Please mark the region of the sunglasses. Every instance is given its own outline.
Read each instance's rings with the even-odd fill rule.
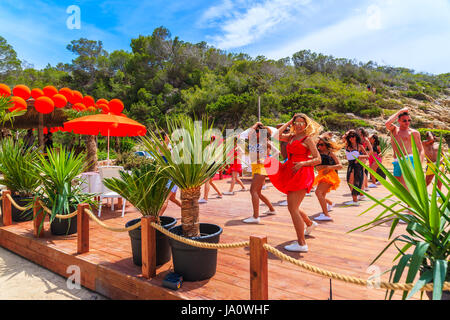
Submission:
[[[347,137],[352,138],[356,138],[356,136],[354,135],[350,135]]]
[[[294,122],[294,125],[305,125],[307,124],[303,121],[299,121],[301,122]]]
[[[324,146],[326,145],[322,143],[318,143],[317,145],[318,147],[320,146]]]
[[[413,120],[408,119],[410,120],[403,120],[400,122],[411,122]]]

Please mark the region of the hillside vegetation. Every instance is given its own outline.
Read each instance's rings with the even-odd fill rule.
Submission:
[[[151,128],[155,122],[160,125],[165,123],[164,117],[182,113],[198,117],[206,112],[218,126],[237,127],[247,127],[257,120],[258,95],[261,100],[261,117],[264,124],[273,125],[286,121],[296,112],[308,113],[327,129],[341,132],[349,128],[361,126],[370,127],[384,132],[383,120],[404,105],[410,105],[413,110],[413,127],[422,128],[449,129],[450,120],[450,73],[436,75],[417,73],[409,69],[378,65],[370,61],[366,63],[324,55],[300,48],[293,56],[275,61],[261,56],[253,58],[246,54],[231,54],[210,46],[204,42],[193,44],[172,36],[165,27],[154,29],[154,34],[131,39],[130,51],[119,50],[111,52],[104,51],[102,41],[83,39],[73,41],[66,47],[76,56],[70,64],[61,63],[38,70],[23,61],[19,61],[13,48],[0,35],[0,81],[10,85],[25,84],[33,88],[53,85],[59,88],[66,86],[97,98],[119,98],[125,102],[125,114]],[[367,89],[368,84],[376,88],[376,93]]]

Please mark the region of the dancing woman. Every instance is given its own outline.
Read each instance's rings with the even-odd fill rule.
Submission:
[[[340,150],[341,146],[331,140],[327,137],[322,135],[323,136],[319,136],[319,140],[317,144],[317,148],[321,157],[321,164],[315,167],[318,170],[318,174],[315,179],[313,185],[317,186],[315,193],[322,209],[322,213],[313,220],[322,221],[328,221],[332,220],[329,214],[334,205],[329,199],[326,199],[326,194],[332,190],[336,190],[340,184],[340,179],[336,171],[342,169],[342,165],[334,152]]]
[[[260,222],[259,213],[259,202],[260,200],[267,205],[269,209],[262,214],[272,215],[276,214],[276,212],[270,201],[262,194],[262,190],[267,174],[264,165],[265,158],[268,157],[270,143],[268,140],[272,132],[269,128],[264,126],[260,122],[256,122],[249,130],[249,152],[251,161],[252,179],[250,189],[253,211],[253,216],[250,217],[243,220],[244,223],[254,223],[258,224]],[[261,137],[261,131],[266,129],[267,137]]]
[[[364,180],[364,171],[362,165],[355,159],[360,159],[361,161],[368,158],[368,156],[361,142],[360,136],[354,130],[350,130],[345,138],[346,142],[346,156],[348,161],[347,178],[347,182],[351,192],[353,200],[343,204],[350,205],[359,205],[358,201],[359,191],[355,190],[352,186],[353,185],[361,190]]]
[[[372,146],[372,152],[370,155],[369,160],[369,164],[370,168],[376,172],[377,172],[378,168],[378,164],[376,160],[374,159],[377,159],[380,163],[382,162],[381,149],[378,136],[376,134],[372,134],[374,135],[370,136],[369,140]],[[369,188],[376,188],[377,186],[377,180],[374,175],[371,174],[371,182],[372,182],[369,186]]]
[[[285,246],[285,250],[299,252],[307,252],[308,248],[305,238],[317,226],[316,222],[311,221],[304,211],[299,208],[307,192],[310,192],[314,181],[314,166],[321,163],[321,158],[316,146],[313,136],[317,135],[321,131],[321,126],[303,114],[296,114],[291,120],[283,125],[273,137],[288,142],[286,149],[288,154],[288,159],[285,163],[281,163],[273,157],[267,159],[265,163],[265,167],[272,184],[280,191],[287,194],[288,207],[294,226],[298,240],[289,245]],[[283,134],[284,130],[291,125],[290,133]],[[307,226],[305,231],[304,222]]]
[[[241,186],[241,190],[239,191],[246,191],[245,187],[238,175],[242,173],[242,165],[239,158],[239,155],[242,154],[242,150],[240,148],[237,144],[238,137],[234,137],[234,147],[233,154],[234,152],[233,162],[228,169],[226,173],[226,174],[230,174],[232,175],[230,184],[230,188],[228,192],[223,192],[224,195],[232,195],[234,194],[233,190],[236,183],[237,183]]]

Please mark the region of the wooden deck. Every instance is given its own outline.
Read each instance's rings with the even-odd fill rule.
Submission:
[[[77,236],[53,236],[46,230],[44,238],[34,238],[32,221],[0,227],[0,245],[65,277],[71,276],[66,273],[68,265],[78,265],[81,270],[83,286],[114,299],[219,299],[223,300],[250,299],[249,248],[225,249],[219,250],[217,273],[212,279],[198,282],[184,282],[180,290],[174,291],[161,287],[162,279],[172,268],[171,261],[158,268],[156,278],[148,280],[141,276],[141,268],[132,263],[130,239],[127,232],[111,232],[90,221],[90,252],[77,255]],[[216,223],[224,228],[220,242],[227,243],[248,240],[250,235],[267,235],[269,244],[291,256],[323,269],[367,279],[373,273],[368,273],[369,264],[387,243],[390,223],[365,232],[346,233],[351,229],[368,221],[379,213],[380,209],[361,216],[357,216],[371,205],[371,201],[363,201],[359,207],[345,207],[340,204],[350,200],[349,191],[341,171],[341,185],[338,190],[331,193],[329,198],[338,205],[331,212],[334,222],[319,222],[319,226],[307,239],[309,253],[292,253],[285,251],[283,247],[296,239],[288,208],[276,205],[287,198],[268,183],[263,192],[275,206],[278,214],[271,216],[262,216],[260,225],[245,224],[241,221],[252,214],[250,192],[236,192],[234,196],[226,196],[222,199],[216,199],[213,192],[207,204],[200,204],[201,222]],[[269,254],[269,300],[289,299],[324,300],[329,299],[330,285],[329,279],[308,272]],[[373,289],[333,280],[332,285],[333,299],[341,300],[346,299],[369,300],[384,299],[385,290]],[[124,218],[121,218],[121,208],[116,207],[113,213],[105,207],[102,214],[102,220],[112,226],[123,227],[127,221],[140,216],[134,207],[128,206]],[[311,218],[318,215],[321,210],[315,195],[306,198],[301,206]],[[383,271],[389,268],[396,252],[394,247],[375,264]],[[165,214],[180,219],[180,210],[171,202]],[[221,191],[228,191],[230,179],[215,181]],[[382,197],[388,193],[380,186],[371,190],[370,194]],[[244,182],[249,189],[250,178],[243,178]],[[381,280],[388,281],[388,275],[384,275]],[[262,212],[267,208],[261,204]],[[49,229],[48,221],[44,228]],[[406,228],[400,225],[399,230]]]

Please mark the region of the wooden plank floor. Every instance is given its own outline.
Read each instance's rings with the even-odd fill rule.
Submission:
[[[32,222],[26,222],[0,228],[0,245],[66,277],[67,265],[78,264],[82,270],[82,282],[84,286],[113,298],[128,299],[249,299],[249,248],[243,248],[219,250],[217,273],[212,279],[198,282],[185,282],[180,290],[174,291],[162,288],[161,283],[165,275],[173,269],[171,261],[157,269],[157,278],[149,280],[142,278],[140,267],[133,265],[130,240],[127,232],[111,232],[90,221],[90,252],[80,255],[76,254],[77,242],[76,235],[55,237],[47,230],[44,238],[36,239],[32,237]],[[283,247],[296,239],[295,233],[287,207],[276,205],[287,198],[269,183],[263,192],[275,206],[278,214],[271,216],[262,216],[260,225],[245,224],[241,221],[252,214],[250,192],[236,192],[234,196],[227,196],[217,200],[213,189],[208,203],[200,205],[200,222],[216,223],[225,229],[219,241],[226,243],[248,240],[250,235],[267,235],[268,243],[290,256],[327,270],[367,279],[372,274],[368,272],[369,264],[388,242],[389,223],[365,232],[346,233],[351,229],[369,221],[380,212],[379,208],[362,216],[358,215],[371,205],[371,201],[362,201],[360,207],[346,207],[341,204],[351,199],[342,169],[341,186],[328,197],[337,204],[332,212],[333,222],[322,222],[307,239],[309,253],[288,253]],[[269,254],[269,299],[329,299],[330,280],[311,273]],[[333,299],[384,299],[385,290],[368,288],[332,280]],[[102,213],[102,220],[109,225],[121,227],[128,221],[141,215],[131,206],[127,206],[125,217],[121,217],[121,208],[116,207],[114,213],[105,207]],[[315,195],[306,198],[301,206],[311,218],[318,215],[321,210]],[[389,268],[396,253],[393,247],[375,264],[382,272]],[[165,214],[180,219],[180,209],[170,202]],[[380,197],[387,195],[386,190],[380,186],[370,190],[370,194]],[[229,179],[214,181],[221,191],[228,191]],[[250,178],[242,178],[248,190],[250,184]],[[388,275],[383,275],[381,280],[388,281]],[[261,204],[261,213],[267,208]],[[406,227],[400,225],[399,232]],[[113,288],[111,283],[118,283]]]

